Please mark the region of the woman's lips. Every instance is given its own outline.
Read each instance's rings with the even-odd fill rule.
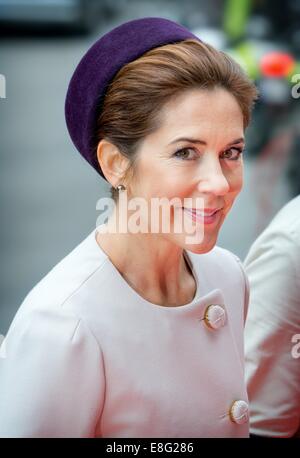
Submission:
[[[189,211],[193,211],[191,212],[199,214],[201,215],[204,216],[209,216],[213,215],[216,211],[220,210],[220,208],[209,209],[203,208],[205,209],[201,210],[193,208],[185,208],[185,207],[183,208]]]
[[[188,209],[184,207],[183,206],[183,210],[191,217],[193,221],[198,222],[200,222],[206,224],[211,224],[218,220],[222,208],[216,209],[204,209],[204,211],[202,211],[194,209]]]

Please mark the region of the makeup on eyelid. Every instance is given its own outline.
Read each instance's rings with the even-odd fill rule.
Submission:
[[[182,153],[189,150],[193,151],[196,156],[199,155],[197,151],[194,147],[182,147],[173,153],[172,156],[173,157],[183,160],[194,160],[191,158],[189,159],[185,157],[180,156],[176,156],[180,153]],[[234,158],[224,158],[233,161],[237,161],[240,157],[244,150],[243,148],[239,147],[231,147],[224,151],[223,152],[222,154],[226,153],[231,150],[235,150],[237,154],[238,155]]]

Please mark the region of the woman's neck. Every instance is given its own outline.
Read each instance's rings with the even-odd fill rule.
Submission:
[[[159,305],[172,306],[178,306],[186,304],[192,301],[195,295],[196,287],[196,283],[192,273],[183,255],[183,249],[166,239],[161,234],[98,233],[96,240],[100,247],[107,255],[111,261],[129,285],[140,295],[148,301]]]

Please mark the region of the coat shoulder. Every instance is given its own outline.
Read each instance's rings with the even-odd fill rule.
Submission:
[[[199,279],[204,279],[210,288],[218,288],[228,292],[231,297],[242,298],[242,302],[244,307],[244,323],[245,323],[248,311],[250,291],[249,281],[242,262],[240,258],[229,250],[219,246],[215,246],[212,250],[204,254],[200,254],[191,253],[192,260],[198,271]]]

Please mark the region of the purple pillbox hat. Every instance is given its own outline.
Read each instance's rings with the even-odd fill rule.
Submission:
[[[79,152],[96,170],[104,178],[95,152],[96,142],[96,121],[99,114],[107,86],[122,66],[136,59],[149,50],[156,47],[185,40],[190,38],[201,40],[181,25],[167,19],[155,17],[147,17],[145,18],[137,19],[124,23],[108,32],[94,43],[82,58],[74,72],[69,84],[65,104],[65,115],[67,127],[72,140]]]

